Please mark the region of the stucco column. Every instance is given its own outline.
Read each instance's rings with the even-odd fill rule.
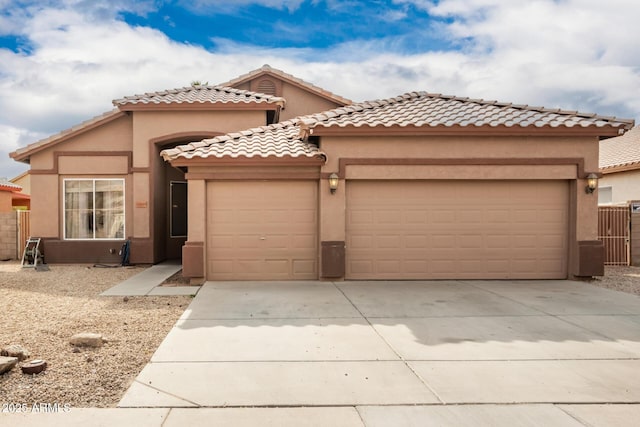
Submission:
[[[322,173],[322,178],[319,185],[319,232],[321,249],[320,254],[320,278],[343,278],[345,269],[346,212],[346,182],[343,176],[340,178],[337,190],[332,194],[330,190],[328,180],[328,175],[332,172]]]
[[[205,277],[206,255],[206,247],[205,243],[206,229],[207,197],[206,180],[194,180],[192,179],[188,181],[188,238],[182,250],[183,268],[183,276],[191,278],[194,282]]]
[[[570,187],[572,204],[576,207],[574,217],[569,219],[573,229],[570,235],[570,248],[569,277],[581,277],[600,276],[604,275],[604,247],[602,242],[598,240],[598,217],[597,192],[590,193],[586,192],[587,180],[579,177]]]

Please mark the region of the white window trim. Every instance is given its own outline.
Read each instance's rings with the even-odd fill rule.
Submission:
[[[63,240],[76,241],[121,241],[126,240],[126,189],[125,180],[121,178],[63,178],[62,200],[61,207],[63,223],[63,227],[62,231],[63,235]],[[96,181],[119,181],[122,183],[123,195],[123,201],[122,199],[124,220],[123,223],[123,238],[74,238],[66,236],[66,213],[65,209],[66,203],[66,183],[69,181],[92,181],[93,185],[93,205],[94,217],[95,215],[95,185]],[[93,234],[95,237],[95,219],[93,222]]]

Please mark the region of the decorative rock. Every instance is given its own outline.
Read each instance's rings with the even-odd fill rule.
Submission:
[[[101,347],[103,344],[103,338],[101,334],[93,333],[82,333],[74,335],[69,341],[73,346],[88,347]]]
[[[19,361],[27,359],[31,355],[25,348],[20,345],[14,344],[3,348],[0,352],[0,356],[17,357]]]
[[[47,368],[47,363],[43,360],[36,359],[26,363],[21,367],[22,372],[26,374],[37,374],[43,371]]]
[[[16,357],[12,357],[0,356],[0,375],[11,370],[18,362],[18,358]]]

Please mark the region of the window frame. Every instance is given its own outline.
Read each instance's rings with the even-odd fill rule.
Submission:
[[[63,240],[68,241],[121,241],[126,240],[126,183],[124,178],[64,178],[62,188],[62,201],[61,205],[62,217],[62,230]],[[123,220],[122,229],[122,237],[96,237],[96,181],[117,181],[121,183],[122,189],[122,216]],[[67,183],[72,181],[92,181],[92,233],[93,237],[84,237],[76,238],[67,236],[67,229],[66,225],[67,221],[66,196]]]

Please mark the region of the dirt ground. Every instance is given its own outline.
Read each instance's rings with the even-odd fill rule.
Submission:
[[[68,404],[74,407],[114,407],[137,375],[150,359],[153,353],[192,299],[187,296],[153,297],[99,297],[101,292],[141,271],[144,267],[99,268],[81,265],[49,265],[50,271],[37,272],[32,269],[23,269],[15,262],[0,262],[0,347],[15,344],[23,345],[31,354],[30,359],[41,359],[47,362],[49,368],[37,375],[22,374],[20,364],[8,373],[0,376],[0,403],[31,404],[36,402]],[[70,337],[79,332],[93,332],[102,334],[108,341],[98,349],[81,348],[78,353],[68,342]]]

